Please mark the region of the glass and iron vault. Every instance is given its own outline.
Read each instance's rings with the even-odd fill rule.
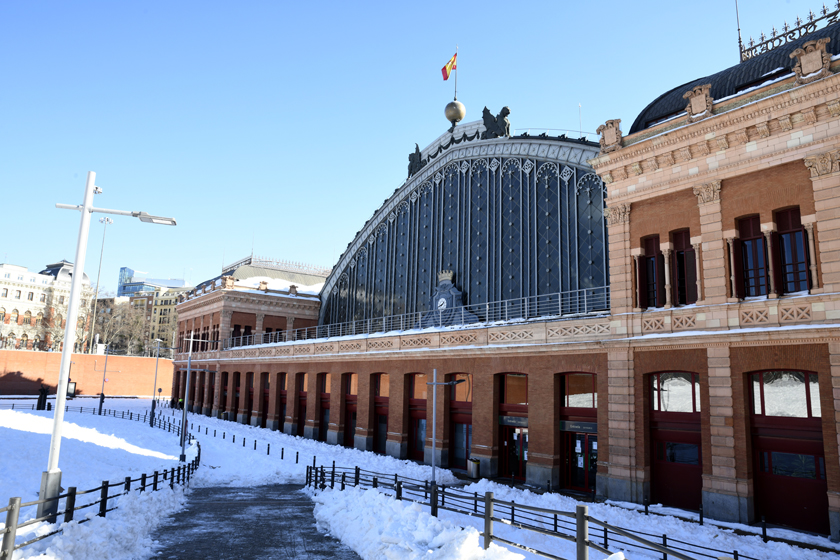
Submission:
[[[604,217],[605,186],[584,162],[597,154],[593,143],[559,138],[503,137],[469,142],[468,150],[457,144],[438,153],[421,172],[408,179],[361,230],[337,264],[322,293],[321,325],[344,323],[429,311],[440,271],[453,271],[455,286],[463,292],[463,303],[481,320],[558,315],[608,309],[606,227]]]

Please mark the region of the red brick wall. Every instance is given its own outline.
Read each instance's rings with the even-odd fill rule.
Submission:
[[[641,247],[641,239],[648,236],[658,234],[660,238],[660,243],[665,243],[670,241],[669,235],[672,231],[689,228],[691,237],[700,236],[700,216],[696,197],[691,190],[683,190],[655,198],[647,201],[643,204],[634,203],[630,223],[631,246],[635,248]]]
[[[50,394],[54,394],[57,385],[61,356],[59,352],[24,351],[18,350],[0,350],[0,395],[37,394],[42,382],[50,388]],[[155,358],[119,356],[109,356],[105,388],[105,395],[150,396],[153,390],[155,371]],[[105,356],[101,355],[73,354],[70,375],[71,380],[77,383],[76,393],[83,395],[99,394],[101,390]],[[160,359],[158,364],[157,387],[164,389],[160,395],[170,397],[172,384],[173,366],[170,360]]]

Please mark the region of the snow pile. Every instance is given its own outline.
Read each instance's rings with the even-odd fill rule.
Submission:
[[[273,278],[266,276],[257,276],[244,279],[240,279],[236,280],[236,286],[257,289],[261,282],[266,282],[270,290],[288,291],[292,285],[297,285],[297,292],[301,294],[318,295],[323,287],[323,282],[308,286],[302,286],[288,280],[277,278]]]
[[[418,559],[441,560],[519,560],[525,557],[492,543],[489,549],[485,551],[480,543],[479,531],[471,527],[464,529],[450,522],[433,517],[416,504],[398,501],[394,498],[376,491],[351,488],[344,491],[326,490],[312,497],[316,504],[314,513],[320,529],[339,539],[365,559],[410,560]]]
[[[108,513],[106,518],[97,517],[95,510],[85,515],[90,520],[81,524],[75,520],[62,526],[64,532],[19,550],[13,555],[14,560],[37,558],[41,560],[81,560],[88,559],[109,560],[124,560],[130,558],[149,558],[153,553],[154,544],[150,536],[151,532],[171,514],[181,509],[186,501],[184,490],[178,486],[173,490],[166,487],[159,491],[142,493],[135,491],[116,500],[117,510]],[[18,532],[18,543],[51,532],[55,527],[40,523]],[[26,532],[31,527],[37,528]]]

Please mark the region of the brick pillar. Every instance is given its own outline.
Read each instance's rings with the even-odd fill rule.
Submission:
[[[344,395],[345,387],[343,383],[343,376],[339,373],[333,373],[330,379],[330,416],[328,426],[321,426],[320,430],[327,430],[325,441],[330,444],[337,445],[344,445],[343,437],[344,435],[344,424],[346,420],[345,416]]]
[[[386,454],[399,459],[406,459],[408,451],[408,427],[409,423],[408,402],[406,391],[406,376],[401,372],[389,372],[390,394],[389,400],[388,431],[386,443]]]
[[[297,433],[297,421],[299,413],[298,377],[298,373],[287,372],[286,417],[283,421],[282,426],[284,433],[291,435],[302,435]]]
[[[358,376],[357,416],[356,431],[354,435],[353,447],[360,450],[367,451],[372,451],[374,447],[374,424],[376,420],[374,409],[374,376],[368,373],[360,374]]]
[[[212,386],[216,384],[215,380],[218,373],[214,372],[208,372],[205,376],[205,381],[204,394],[201,413],[206,416],[211,416],[215,388]]]
[[[236,421],[242,424],[246,424],[249,416],[248,404],[247,402],[251,387],[250,381],[255,373],[246,371],[241,372],[240,379],[240,392],[238,406],[238,411]]]
[[[835,292],[840,291],[840,218],[838,214],[840,210],[840,151],[834,151],[805,158],[805,165],[810,168],[815,204],[815,235],[820,269],[822,273],[822,280],[814,283],[823,287],[816,289],[812,289],[812,293]],[[803,222],[811,222],[810,217],[803,216]]]
[[[274,372],[268,374],[269,390],[269,397],[266,424],[266,428],[273,431],[282,430],[284,418],[280,418],[280,396],[279,391],[283,389],[280,385],[281,374]]]
[[[608,225],[610,292],[611,309],[613,314],[626,313],[631,312],[633,307],[633,273],[632,260],[630,251],[632,243],[629,224],[630,210],[630,204],[626,203],[606,208],[605,215]]]
[[[236,418],[232,414],[236,400],[236,372],[230,371],[228,374],[228,389],[225,410],[228,414],[228,421],[236,421]]]
[[[219,349],[222,349],[225,340],[231,337],[232,328],[231,324],[233,311],[228,310],[223,310],[220,315],[221,315],[219,335],[222,342]]]
[[[752,482],[746,478],[746,466],[751,461],[744,443],[736,448],[735,439],[743,441],[749,436],[743,416],[736,422],[734,410],[733,378],[730,366],[730,347],[707,347],[709,393],[710,397],[710,417],[712,475],[703,475],[703,499],[704,513],[712,518],[729,522],[752,523],[754,515]],[[740,469],[743,477],[738,477]]]
[[[828,343],[832,389],[833,393],[834,415],[837,434],[838,445],[840,442],[840,343],[834,342]],[[831,539],[834,543],[840,541],[840,493],[828,491],[829,509],[829,515]]]
[[[615,500],[642,503],[645,496],[649,495],[649,481],[646,476],[644,466],[637,465],[635,387],[633,350],[628,344],[622,347],[609,348],[607,353],[608,367],[608,413],[609,457],[607,475],[597,477],[596,495]]]
[[[224,404],[222,401],[222,373],[220,365],[216,364],[215,385],[213,392],[212,401],[211,417],[216,418],[220,418],[220,411]]]
[[[529,414],[529,438],[528,459],[526,467],[526,482],[539,488],[545,488],[550,481],[553,488],[558,488],[560,481],[560,438],[558,413],[559,409],[557,401],[560,391],[561,375],[528,375],[529,410],[534,412]]]
[[[253,375],[254,385],[251,418],[250,424],[253,426],[260,426],[264,403],[264,394],[263,379],[268,377],[268,373],[264,373],[255,371]]]
[[[700,225],[702,256],[702,273],[704,291],[702,303],[708,304],[725,303],[727,298],[726,257],[720,201],[721,183],[720,180],[694,187],[694,193],[697,197],[700,217]],[[696,274],[701,274],[699,269]]]
[[[286,340],[295,340],[290,332],[294,330],[294,325],[295,317],[291,316],[286,317]]]

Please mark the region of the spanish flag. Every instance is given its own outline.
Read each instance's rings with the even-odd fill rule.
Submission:
[[[442,69],[442,73],[444,81],[448,80],[453,70],[457,69],[456,58],[457,60],[457,52],[446,64]]]

